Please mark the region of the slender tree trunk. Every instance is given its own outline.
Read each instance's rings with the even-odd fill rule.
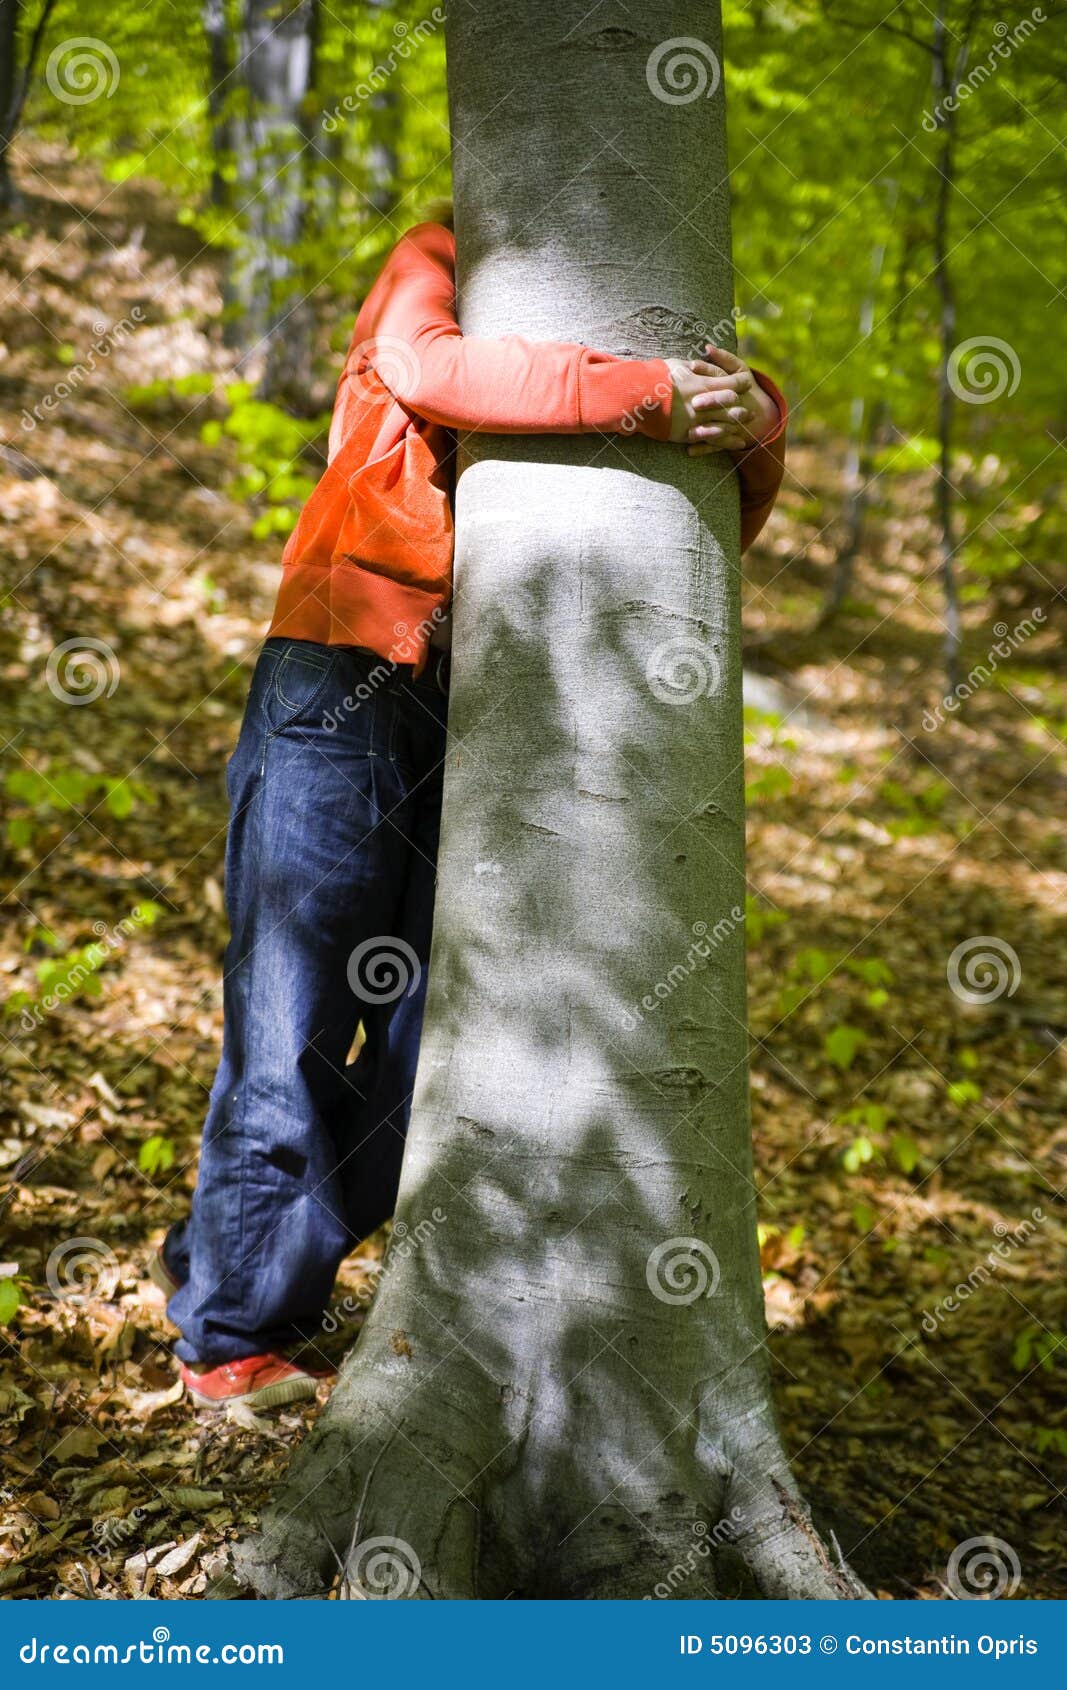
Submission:
[[[319,1593],[343,1566],[345,1594],[448,1598],[705,1596],[715,1592],[718,1527],[769,1596],[838,1597],[865,1593],[814,1534],[783,1454],[771,1406],[757,1247],[746,1072],[742,746],[737,487],[728,465],[639,439],[474,437],[463,441],[458,503],[455,675],[430,999],[394,1236],[377,1299],[320,1424],[298,1452],[262,1536],[235,1552],[239,1575],[270,1597]],[[466,332],[604,340],[620,354],[691,354],[732,299],[723,92],[674,104],[651,93],[646,73],[672,93],[661,45],[680,35],[703,41],[703,75],[721,53],[718,8],[698,0],[577,8],[567,0],[489,0],[451,11],[448,38],[461,312]]]
[[[237,69],[243,87],[242,120],[234,124],[242,237],[233,272],[240,317],[241,345],[264,360],[263,389],[273,393],[284,386],[292,363],[284,343],[284,326],[294,307],[294,254],[302,234],[308,165],[304,102],[312,81],[318,0],[246,0]]]
[[[873,463],[886,413],[884,399],[869,404],[863,391],[853,397],[850,418],[850,438],[845,468],[845,493],[844,530],[837,554],[833,582],[820,619],[820,625],[834,619],[851,592],[856,559],[862,546],[873,475]],[[886,251],[886,240],[881,238],[872,249],[868,290],[861,305],[859,320],[860,341],[866,341],[872,333],[879,287]],[[888,214],[892,214],[897,198],[897,184],[890,183],[888,193]]]
[[[18,62],[18,39],[22,0],[0,0],[0,212],[17,206],[19,197],[10,168],[10,146],[18,130],[30,83],[55,0],[43,0],[36,24],[29,39],[21,69]]]
[[[235,68],[234,37],[227,0],[203,0],[201,13],[208,51],[207,108],[211,141],[210,203],[221,215],[232,212],[234,201],[231,179],[235,158],[235,135],[232,113],[235,90]],[[223,313],[223,342],[232,349],[243,345],[239,298],[233,275],[234,266],[228,252],[222,279]]]
[[[954,396],[950,379],[951,357],[955,342],[956,309],[954,288],[949,263],[950,216],[953,181],[955,113],[941,113],[938,133],[940,139],[934,233],[935,257],[935,278],[940,304],[939,330],[938,429],[939,453],[936,499],[939,565],[945,604],[945,635],[943,647],[946,673],[946,688],[950,693],[957,682],[960,635],[958,596],[955,575],[954,492],[951,479]],[[950,88],[943,7],[938,9],[934,27],[934,86],[939,103]]]

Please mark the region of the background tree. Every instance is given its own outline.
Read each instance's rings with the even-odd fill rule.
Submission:
[[[9,163],[10,146],[19,126],[31,80],[35,70],[41,45],[55,0],[42,0],[36,21],[27,20],[21,0],[0,0],[0,211],[10,209],[16,199]]]
[[[297,1456],[263,1542],[239,1555],[239,1569],[271,1597],[320,1590],[340,1563],[354,1592],[374,1591],[385,1558],[403,1595],[641,1597],[721,1525],[768,1595],[839,1597],[861,1589],[820,1543],[793,1485],[773,1420],[765,1352],[746,1091],[743,826],[737,489],[731,465],[640,442],[474,438],[466,440],[458,498],[455,682],[430,998],[397,1224],[401,1233],[376,1302],[322,1423]],[[625,6],[601,8],[577,25],[565,0],[456,11],[448,35],[462,319],[469,333],[577,339],[633,355],[694,355],[733,304],[719,18],[705,3],[646,5],[636,30]],[[637,1007],[659,979],[677,986],[653,1016]],[[681,981],[694,936],[726,929]],[[716,1588],[710,1563],[685,1594]]]

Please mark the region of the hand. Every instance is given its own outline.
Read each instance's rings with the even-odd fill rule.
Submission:
[[[689,408],[697,414],[697,420],[686,433],[689,455],[701,455],[722,451],[744,450],[756,444],[773,430],[779,419],[778,406],[760,386],[743,360],[727,350],[707,344],[707,360],[691,360],[686,367],[702,384],[689,401]]]

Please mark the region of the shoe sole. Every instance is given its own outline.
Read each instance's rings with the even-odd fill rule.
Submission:
[[[167,1296],[168,1300],[181,1288],[180,1284],[170,1273],[158,1253],[151,1257],[148,1267],[148,1276],[155,1285]]]
[[[317,1381],[309,1375],[292,1379],[278,1381],[248,1393],[221,1398],[210,1397],[199,1392],[186,1382],[186,1392],[196,1406],[220,1409],[235,1403],[242,1403],[253,1409],[269,1409],[287,1405],[294,1402],[314,1398],[317,1393]]]

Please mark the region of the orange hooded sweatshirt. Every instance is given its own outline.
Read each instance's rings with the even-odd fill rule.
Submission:
[[[304,508],[282,556],[283,572],[270,635],[365,648],[397,663],[425,664],[430,634],[447,611],[452,584],[455,431],[522,433],[639,432],[665,441],[669,434],[672,382],[664,361],[619,358],[574,344],[528,341],[518,336],[482,340],[461,334],[456,320],[454,235],[442,225],[424,222],[401,237],[362,304],[341,377],[330,429],[328,466]],[[750,545],[769,514],[782,478],[786,407],[773,382],[756,375],[779,409],[779,422],[770,437],[734,458],[741,481],[742,547]]]

